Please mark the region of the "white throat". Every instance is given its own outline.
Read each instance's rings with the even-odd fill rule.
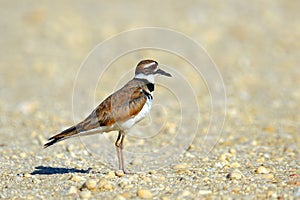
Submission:
[[[153,74],[146,75],[141,73],[138,74],[137,75],[136,73],[135,78],[141,79],[145,79],[149,81],[149,82],[154,84],[155,82],[155,75]]]

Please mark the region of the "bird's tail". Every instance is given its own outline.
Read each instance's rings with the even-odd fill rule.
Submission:
[[[76,126],[73,126],[69,128],[56,135],[51,137],[48,139],[48,143],[44,144],[44,148],[46,148],[58,142],[66,139],[73,136],[78,133],[76,129]]]

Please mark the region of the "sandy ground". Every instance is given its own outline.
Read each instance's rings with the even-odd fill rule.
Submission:
[[[185,1],[113,2],[109,4],[101,1],[72,1],[44,3],[37,1],[0,1],[0,51],[0,113],[0,199],[138,199],[142,198],[169,199],[300,199],[300,139],[299,135],[300,69],[300,18],[298,1],[271,1],[244,1]],[[133,75],[133,67],[141,58],[149,56],[169,65],[170,69],[179,72],[172,80],[159,78],[159,82],[169,87],[157,87],[155,99],[157,105],[139,129],[146,134],[161,133],[152,140],[140,139],[137,143],[134,138],[144,136],[128,137],[125,143],[128,154],[126,164],[131,174],[123,174],[116,170],[115,151],[109,151],[105,155],[102,150],[111,148],[99,142],[104,136],[93,136],[89,139],[74,139],[62,142],[48,149],[41,149],[48,137],[80,120],[97,104]],[[167,53],[146,51],[141,50],[118,58],[109,67],[98,84],[90,83],[90,74],[77,81],[76,76],[80,66],[90,51],[99,43],[125,30],[151,26],[163,27],[181,32],[192,38],[204,47],[218,67],[226,88],[227,112],[223,129],[209,125],[210,116],[210,97],[204,82],[186,62]],[[171,160],[156,156],[153,161],[134,156],[140,153],[154,152],[162,146],[168,146],[172,153]],[[175,97],[187,91],[178,80],[179,75],[187,79],[197,98],[194,103],[188,97],[174,101]],[[195,138],[187,147],[177,142],[195,133]],[[113,143],[117,133],[112,133],[106,137],[106,145]],[[191,109],[191,113],[181,113],[177,105],[189,105],[185,109]],[[224,110],[220,108],[214,112],[214,117],[222,116]],[[72,102],[74,84],[80,88],[75,91],[74,108]],[[203,142],[206,132],[213,143]],[[202,112],[197,122],[197,112],[197,107]],[[178,134],[182,135],[176,140],[170,140]],[[176,152],[181,148],[188,150]],[[99,63],[103,55],[99,54]],[[173,96],[169,91],[176,91]],[[198,129],[193,125],[196,121]]]

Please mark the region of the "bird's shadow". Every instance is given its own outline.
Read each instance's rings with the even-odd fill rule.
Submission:
[[[89,173],[92,169],[93,168],[89,168],[86,170],[83,169],[69,168],[51,167],[47,166],[37,166],[34,171],[29,174],[34,175],[48,175],[59,174],[76,173]]]

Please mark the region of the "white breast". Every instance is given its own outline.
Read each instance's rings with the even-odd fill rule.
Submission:
[[[130,128],[135,124],[140,121],[144,118],[145,118],[148,113],[150,112],[152,103],[152,99],[148,99],[147,97],[147,100],[145,104],[139,113],[134,117],[124,122],[119,125],[120,128],[126,130]]]

